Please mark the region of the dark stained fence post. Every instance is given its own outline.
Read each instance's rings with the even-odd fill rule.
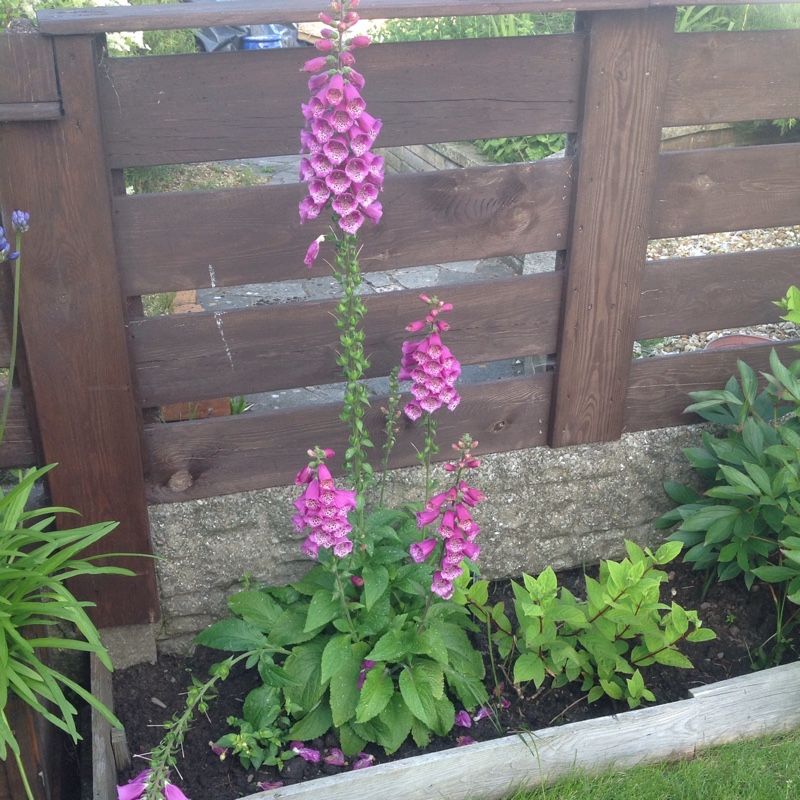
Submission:
[[[36,414],[45,462],[59,464],[47,477],[53,505],[76,508],[82,516],[61,515],[57,523],[64,528],[115,519],[121,525],[96,546],[95,554],[118,552],[151,554],[143,477],[140,417],[133,390],[126,341],[123,297],[117,276],[108,173],[106,168],[96,86],[97,45],[92,36],[66,36],[53,41],[63,114],[58,121],[9,122],[0,127],[3,163],[0,173],[0,202],[6,223],[15,207],[31,213],[31,229],[25,236],[21,307],[21,323],[28,359],[29,376],[36,400]],[[150,623],[159,617],[157,588],[152,558],[116,558],[113,563],[134,569],[136,577],[77,578],[71,588],[82,599],[96,603],[92,616],[99,627]]]
[[[669,72],[669,48],[673,35],[674,9],[653,9],[590,13],[584,17],[588,31],[583,111],[576,143],[577,176],[566,259],[566,276],[550,443],[555,447],[618,439],[622,432],[633,339],[647,245],[650,204],[660,146],[662,110]]]

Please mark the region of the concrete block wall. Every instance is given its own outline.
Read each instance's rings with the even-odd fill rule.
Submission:
[[[486,456],[472,481],[487,494],[487,501],[476,508],[476,519],[482,529],[480,567],[485,578],[496,578],[536,574],[549,564],[557,569],[578,567],[606,558],[623,557],[625,538],[656,547],[663,541],[663,533],[653,528],[652,521],[673,506],[661,487],[665,481],[692,482],[695,477],[680,449],[699,444],[702,425],[623,435],[621,441],[553,450],[540,448]],[[290,486],[152,507],[150,516],[164,618],[153,630],[162,653],[185,653],[192,649],[194,636],[211,622],[227,616],[226,597],[241,589],[243,578],[275,586],[300,578],[312,563],[299,552],[301,537],[296,534],[290,521],[298,489]],[[420,468],[391,472],[386,503],[392,506],[419,499],[425,479]],[[118,653],[117,664],[125,658]]]

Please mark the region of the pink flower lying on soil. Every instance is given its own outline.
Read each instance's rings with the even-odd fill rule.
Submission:
[[[145,792],[148,787],[148,781],[153,771],[148,769],[143,771],[125,785],[117,786],[118,800],[140,800],[145,797]],[[162,797],[166,800],[189,800],[183,792],[176,786],[166,780]]]

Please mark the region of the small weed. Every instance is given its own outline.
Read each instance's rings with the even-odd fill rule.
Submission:
[[[175,292],[169,292],[142,296],[142,302],[145,316],[152,317],[172,314],[174,310]]]

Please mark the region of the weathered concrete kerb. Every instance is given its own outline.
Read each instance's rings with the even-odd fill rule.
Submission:
[[[495,578],[539,573],[547,564],[559,569],[580,566],[624,555],[625,538],[656,547],[664,538],[651,521],[672,507],[661,486],[666,481],[691,482],[694,475],[680,449],[699,444],[702,425],[627,434],[620,441],[552,450],[540,448],[486,456],[471,482],[486,493],[487,501],[476,508],[475,518],[480,526],[481,568],[484,577]],[[154,548],[157,556],[163,618],[158,634],[160,652],[180,653],[190,651],[194,636],[208,624],[227,615],[226,596],[238,590],[246,576],[256,582],[278,585],[298,579],[311,564],[299,551],[300,540],[290,521],[298,488],[290,486],[154,507],[150,512]],[[420,468],[393,471],[389,477],[387,505],[420,499],[425,476]]]

